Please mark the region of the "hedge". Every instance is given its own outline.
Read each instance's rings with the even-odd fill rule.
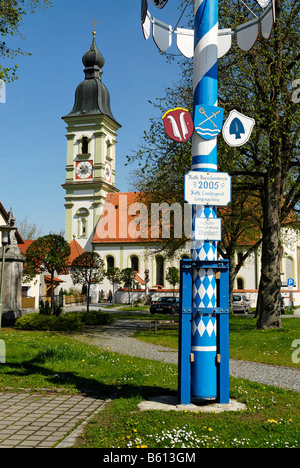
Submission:
[[[58,316],[52,316],[42,315],[38,313],[31,313],[18,319],[15,324],[16,328],[21,330],[62,331],[81,331],[85,325],[97,325],[110,324],[113,322],[113,318],[109,314],[95,311],[87,313],[83,312],[71,312]]]

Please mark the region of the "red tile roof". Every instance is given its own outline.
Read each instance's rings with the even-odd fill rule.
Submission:
[[[18,247],[20,248],[21,252],[25,254],[28,248],[34,241],[32,240],[24,240],[23,242],[25,243],[21,244],[18,243]]]
[[[98,223],[94,237],[92,241],[93,244],[104,243],[131,243],[152,242],[158,240],[151,237],[149,222],[147,211],[147,216],[143,216],[143,212],[139,212],[139,206],[134,204],[142,203],[142,192],[120,192],[118,193],[108,193],[101,217]]]
[[[75,238],[69,243],[71,250],[69,260],[70,265],[75,259],[76,258],[82,254],[86,252],[76,240]]]

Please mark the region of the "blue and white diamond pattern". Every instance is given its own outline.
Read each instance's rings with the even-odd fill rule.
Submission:
[[[213,324],[213,322],[211,318],[209,320],[206,326],[201,316],[201,318],[197,326],[195,319],[194,321],[193,319],[192,326],[192,335],[194,336],[198,330],[198,332],[199,332],[201,339],[206,331],[210,338],[214,332],[215,337],[217,334],[217,323],[215,319]]]
[[[216,306],[216,281],[213,269],[209,268],[205,269],[194,270],[193,275],[193,307],[200,308],[212,308]]]

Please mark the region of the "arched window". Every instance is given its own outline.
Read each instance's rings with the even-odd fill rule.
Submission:
[[[293,278],[294,278],[294,263],[293,258],[289,257],[287,258],[286,259],[286,279]]]
[[[86,136],[82,137],[82,154],[88,154],[88,146],[89,144],[88,137],[84,137]]]
[[[107,256],[107,271],[110,268],[114,268],[115,264],[114,259],[115,258],[111,256]]]
[[[164,258],[161,256],[157,256],[156,259],[156,285],[159,285],[164,286]]]
[[[132,256],[131,259],[131,267],[134,271],[139,272],[139,258],[136,256]]]
[[[88,234],[88,221],[89,211],[85,208],[79,208],[76,213],[78,220],[78,238],[87,238]]]
[[[85,238],[87,233],[87,222],[86,218],[82,218],[81,221],[81,237]]]

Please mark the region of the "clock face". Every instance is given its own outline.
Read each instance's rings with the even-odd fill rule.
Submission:
[[[107,163],[105,163],[104,175],[105,179],[107,182],[111,182],[111,165]]]
[[[76,179],[91,179],[92,177],[92,169],[93,169],[92,165],[92,161],[82,161],[76,163]]]

